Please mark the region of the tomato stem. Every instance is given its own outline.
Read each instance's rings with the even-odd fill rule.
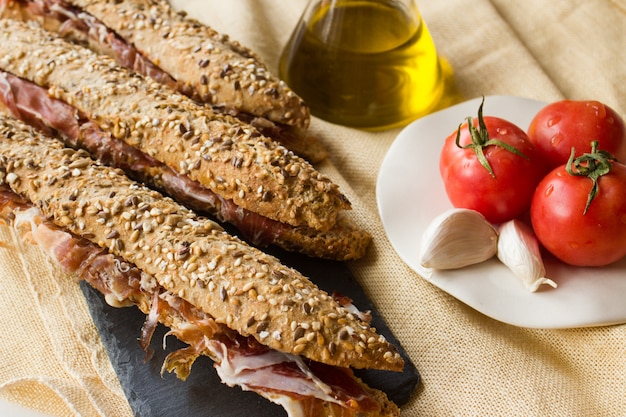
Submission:
[[[570,175],[577,176],[584,176],[592,180],[592,187],[589,193],[583,215],[586,214],[592,202],[596,196],[599,190],[599,185],[598,181],[600,177],[609,173],[612,168],[612,161],[616,159],[612,154],[603,150],[598,150],[598,141],[591,141],[591,153],[586,153],[575,159],[575,149],[573,146],[566,166],[566,170]]]
[[[488,171],[492,178],[495,178],[495,174],[484,153],[484,148],[491,146],[498,146],[525,159],[529,159],[526,155],[514,147],[497,139],[490,139],[488,130],[485,123],[483,115],[483,108],[485,99],[483,95],[478,111],[478,129],[474,124],[472,117],[467,117],[468,128],[472,142],[464,146],[460,145],[460,136],[462,124],[460,124],[457,130],[456,140],[455,142],[457,147],[464,149],[472,149],[476,154],[478,160],[483,167]]]

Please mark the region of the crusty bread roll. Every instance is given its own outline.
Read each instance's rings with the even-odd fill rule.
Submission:
[[[322,363],[344,367],[402,370],[404,362],[395,348],[366,323],[338,304],[334,299],[296,271],[283,265],[276,259],[227,234],[216,223],[200,217],[171,200],[126,178],[121,171],[97,164],[85,152],[64,148],[61,143],[6,117],[0,116],[0,182],[38,207],[44,215],[57,225],[102,247],[154,277],[160,286],[190,303],[242,335],[254,337],[258,342],[276,350],[302,356]]]
[[[166,1],[141,0],[108,1],[56,0],[6,0],[3,15],[7,17],[38,20],[47,29],[61,33],[66,38],[86,45],[100,53],[111,55],[121,64],[151,77],[201,102],[211,105],[219,111],[241,118],[313,163],[323,160],[328,154],[326,148],[306,130],[310,122],[310,112],[304,102],[283,82],[273,75],[252,51],[205,25],[173,10]]]

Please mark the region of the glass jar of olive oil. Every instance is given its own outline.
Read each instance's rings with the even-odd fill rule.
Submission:
[[[281,77],[310,107],[314,115],[330,122],[363,129],[374,130],[401,126],[433,110],[442,96],[444,85],[441,63],[431,36],[413,0],[310,0],[281,56],[279,70]]]

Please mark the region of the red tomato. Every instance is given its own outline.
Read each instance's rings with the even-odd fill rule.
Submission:
[[[609,172],[599,177],[597,181],[597,193],[589,204],[588,199],[593,186],[593,180],[585,176],[574,176],[568,172],[565,165],[556,168],[547,175],[538,186],[531,203],[531,221],[538,239],[545,248],[563,262],[576,266],[601,266],[610,264],[626,256],[626,165],[613,162]]]
[[[459,131],[451,134],[445,141],[440,157],[440,171],[449,200],[455,207],[472,209],[481,213],[491,223],[501,223],[517,217],[528,210],[536,186],[546,172],[543,164],[537,155],[536,150],[524,131],[514,124],[501,118],[485,116],[483,127],[479,124],[482,117],[482,103],[477,118],[472,120],[472,130],[476,130],[486,145],[477,150],[465,146],[473,144],[472,135],[467,123],[462,124]],[[477,155],[482,151],[493,173],[482,165]],[[498,144],[494,144],[495,140],[517,150],[522,156]],[[457,133],[459,133],[458,142],[461,147],[457,146]]]
[[[539,111],[529,125],[528,132],[529,139],[533,142],[543,155],[550,168],[556,167],[567,163],[572,147],[580,150],[579,155],[589,149],[589,142],[594,141],[599,141],[599,148],[611,152],[621,163],[626,163],[626,128],[623,120],[613,109],[597,101],[584,101],[564,100],[549,104]]]

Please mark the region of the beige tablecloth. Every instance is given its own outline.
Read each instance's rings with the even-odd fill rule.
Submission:
[[[626,416],[626,325],[571,330],[542,330],[514,327],[486,317],[426,282],[405,266],[390,246],[379,219],[375,197],[375,184],[380,163],[399,130],[372,134],[332,125],[315,119],[312,128],[331,150],[331,158],[319,168],[334,178],[353,201],[355,219],[374,235],[374,242],[366,257],[350,266],[420,371],[424,381],[402,413],[406,416]],[[514,2],[507,0],[424,0],[417,1],[441,54],[446,57],[454,69],[458,89],[465,98],[495,94],[520,96],[550,101],[564,98],[601,100],[626,116],[626,2],[622,0],[529,0]],[[0,395],[20,404],[58,416],[127,416],[132,415],[91,321],[84,300],[75,282],[57,271],[35,248],[23,245],[6,229],[0,229]],[[256,50],[272,69],[276,69],[277,58],[305,4],[306,0],[176,0],[175,5]]]

